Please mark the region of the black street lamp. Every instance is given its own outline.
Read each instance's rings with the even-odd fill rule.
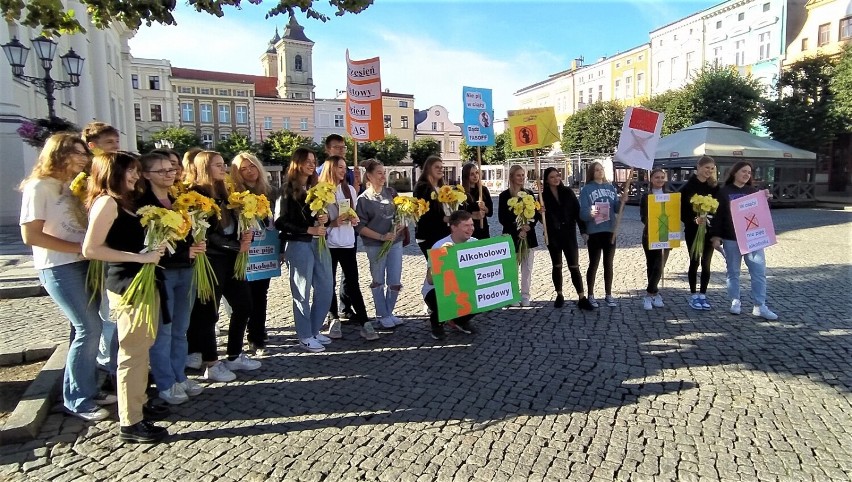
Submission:
[[[44,89],[49,111],[49,119],[56,118],[54,106],[54,91],[68,88],[79,85],[83,67],[84,59],[74,52],[73,47],[64,55],[60,56],[63,68],[70,80],[66,81],[56,80],[51,77],[52,62],[56,52],[57,43],[43,35],[31,40],[31,42],[41,62],[44,73],[44,77],[33,77],[24,75],[24,68],[30,49],[26,47],[15,37],[6,44],[2,45],[3,50],[12,69],[13,76]]]

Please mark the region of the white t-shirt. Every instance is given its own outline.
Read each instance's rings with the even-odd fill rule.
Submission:
[[[45,178],[28,181],[23,190],[20,226],[36,220],[44,220],[43,232],[60,239],[75,243],[82,243],[86,232],[87,220],[84,208],[78,199],[74,197],[69,188],[69,184],[54,178]],[[43,269],[79,261],[85,259],[79,254],[60,252],[36,246],[32,246],[35,269]]]
[[[330,227],[327,231],[327,245],[331,248],[351,248],[355,246],[355,232],[351,223],[347,223],[337,227]],[[343,190],[343,185],[339,184],[335,194],[337,203],[329,206],[329,219],[336,219],[339,215],[339,209],[341,202],[348,200]],[[355,210],[357,202],[357,196],[353,187],[347,185],[352,198],[352,202],[350,208]]]
[[[451,234],[435,242],[431,249],[435,249],[440,247],[447,243],[456,244],[452,241]],[[425,298],[429,291],[434,290],[434,284],[429,283],[425,278],[421,291],[423,297]],[[478,238],[472,237],[467,242],[473,241],[477,241]]]

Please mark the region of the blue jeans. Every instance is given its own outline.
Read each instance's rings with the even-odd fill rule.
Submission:
[[[39,278],[48,293],[71,322],[73,337],[69,347],[63,381],[63,404],[66,409],[73,412],[84,412],[93,410],[96,406],[93,399],[98,393],[97,378],[97,364],[96,360],[102,328],[98,299],[90,301],[90,293],[86,285],[86,277],[89,261],[80,261],[39,270]]]
[[[288,241],[285,250],[285,257],[290,275],[290,286],[293,303],[293,312],[297,336],[300,340],[312,337],[319,333],[324,320],[329,311],[333,294],[333,285],[330,252],[319,253],[317,238],[309,242],[301,241]],[[313,304],[309,301],[313,289]]]
[[[117,367],[118,345],[118,333],[116,323],[109,318],[110,314],[110,308],[108,300],[105,289],[101,294],[99,306],[99,315],[102,322],[102,330],[99,342],[99,349],[97,357],[97,363],[105,370],[113,376],[116,374]]]
[[[731,300],[740,299],[740,286],[739,281],[741,265],[744,259],[750,276],[752,302],[758,307],[766,304],[766,278],[765,274],[766,262],[763,248],[741,256],[737,241],[722,239],[722,245],[726,260],[726,275],[727,279],[726,283],[728,296]]]
[[[378,256],[381,246],[364,243],[364,248],[370,261],[370,269],[372,280],[370,287],[372,292],[376,314],[380,318],[392,315],[395,307],[401,286],[402,254],[402,242],[393,243],[386,255],[379,260]]]
[[[166,304],[172,323],[163,324],[161,316],[155,341],[149,351],[151,372],[159,392],[169,390],[176,382],[183,382],[187,378],[184,372],[188,350],[187,333],[192,306],[196,297],[192,280],[193,268],[164,269],[164,284],[167,297]]]

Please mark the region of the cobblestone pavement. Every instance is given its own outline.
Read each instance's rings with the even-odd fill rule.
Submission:
[[[852,305],[852,212],[818,210],[774,210],[780,245],[768,249],[769,305],[781,316],[777,322],[727,314],[722,256],[715,256],[710,296],[714,311],[697,313],[686,306],[685,248],[673,254],[662,293],[667,307],[646,313],[640,304],[645,271],[636,208],[629,208],[616,257],[615,291],[621,305],[584,314],[569,302],[561,311],[552,308],[551,264],[545,250],[535,250],[534,305],[477,316],[478,335],[451,334],[445,343],[433,342],[420,312],[419,286],[426,263],[413,248],[406,251],[403,294],[398,311],[408,322],[374,342],[363,341],[352,326],[344,325],[344,340],[334,342],[325,353],[309,354],[295,348],[288,286],[276,279],[271,288],[270,324],[273,350],[259,371],[239,374],[236,383],[209,385],[205,393],[176,409],[170,419],[170,442],[152,446],[124,445],[118,441],[116,418],[90,425],[60,414],[51,414],[35,442],[0,447],[0,479],[13,480],[309,480],[429,481],[434,480],[852,480]],[[6,348],[67,337],[66,324],[48,298],[0,301],[0,346]]]

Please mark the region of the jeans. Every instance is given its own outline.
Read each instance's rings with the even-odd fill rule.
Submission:
[[[339,263],[342,272],[341,289],[341,304],[345,308],[349,308],[355,315],[355,319],[363,323],[367,323],[367,317],[365,304],[360,288],[358,278],[358,269],[355,246],[350,248],[329,248],[332,265],[332,273],[333,293],[336,282],[337,267]],[[334,294],[331,301],[330,314],[339,316],[337,298]]]
[[[96,408],[93,398],[98,394],[97,377],[97,364],[96,360],[102,328],[102,323],[98,312],[99,302],[97,297],[90,302],[90,293],[86,285],[86,277],[89,261],[79,261],[71,263],[39,270],[39,278],[48,293],[57,304],[71,323],[73,334],[67,357],[63,380],[63,404],[66,409],[73,412],[86,412]]]
[[[750,276],[752,302],[757,306],[766,305],[766,279],[765,272],[766,264],[764,250],[761,249],[741,256],[737,241],[722,239],[722,245],[726,260],[726,283],[728,296],[730,300],[740,299],[740,288],[739,279],[742,260],[744,260]]]
[[[102,330],[99,342],[99,349],[97,357],[97,363],[111,375],[115,375],[117,368],[118,344],[118,334],[115,321],[110,319],[110,306],[105,289],[101,294],[99,306],[99,315],[102,322]]]
[[[379,318],[393,315],[394,310],[401,287],[402,253],[402,242],[393,243],[386,255],[381,260],[377,257],[382,245],[364,244],[364,248],[370,263],[370,269],[372,280],[370,285],[373,297],[376,314]]]
[[[159,391],[165,391],[169,389],[177,382],[183,382],[186,378],[184,371],[188,349],[187,339],[186,335],[193,303],[196,296],[192,282],[193,268],[164,269],[164,284],[167,297],[166,304],[172,323],[163,324],[161,316],[155,341],[150,350],[150,364],[153,377]]]
[[[317,238],[310,241],[288,241],[285,250],[285,257],[290,275],[290,286],[293,303],[293,313],[297,337],[301,340],[313,337],[318,334],[329,310],[333,293],[330,252],[320,253]],[[310,302],[312,289],[313,291],[313,303]]]

